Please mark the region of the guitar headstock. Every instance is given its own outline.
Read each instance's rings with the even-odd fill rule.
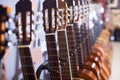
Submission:
[[[57,11],[56,0],[45,0],[43,3],[43,13],[44,27],[44,31],[47,33],[55,33],[55,32],[57,28]]]
[[[73,23],[73,18],[74,16],[73,11],[74,1],[72,0],[65,0],[65,2],[66,2],[69,9],[70,18],[69,16],[70,23]]]
[[[59,21],[58,26],[59,26],[58,29],[65,29],[65,28],[69,22],[68,15],[69,17],[69,13],[68,10],[69,12],[67,4],[64,0],[58,0],[57,5],[58,3],[58,7],[56,8],[58,8],[57,13],[58,16],[57,17],[58,21],[59,19],[58,23]],[[59,25],[59,23],[60,23],[60,24]]]
[[[32,32],[33,34],[32,27],[32,4],[30,0],[20,0],[16,5],[16,10],[17,22],[16,26],[17,24],[18,32],[17,32],[19,44],[24,45],[29,45],[32,39]]]
[[[89,13],[90,11],[90,6],[91,2],[88,0],[86,2],[86,3],[88,6],[87,7]]]
[[[65,24],[64,15],[65,17],[64,11],[65,13],[65,1],[63,0],[57,0],[57,21],[58,29],[63,29],[65,27],[63,25]]]
[[[85,10],[85,15],[88,15],[89,9],[89,4],[88,0],[84,0]]]
[[[6,42],[7,42],[5,38],[6,27],[5,22],[8,21],[8,14],[10,13],[10,9],[11,8],[0,5],[0,60],[2,58],[5,52],[5,50]]]
[[[89,1],[88,0],[84,0],[83,2],[84,10],[84,15],[87,16],[89,12]]]
[[[78,7],[79,3],[78,5],[78,0],[74,0],[74,5],[73,3],[74,7],[74,21],[77,21],[79,16],[79,12],[78,14],[79,10],[79,5]]]

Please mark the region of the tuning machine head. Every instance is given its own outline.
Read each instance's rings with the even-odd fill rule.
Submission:
[[[43,13],[44,27],[44,31],[47,33],[54,33],[56,31],[57,27],[57,11],[56,0],[45,0],[43,3]]]
[[[33,30],[31,29],[33,28],[32,25],[32,2],[29,0],[19,0],[21,1],[17,2],[16,6],[16,10],[17,22],[17,26],[16,24],[18,31],[17,33],[18,39],[19,44],[26,45],[30,44],[30,43],[32,39]]]

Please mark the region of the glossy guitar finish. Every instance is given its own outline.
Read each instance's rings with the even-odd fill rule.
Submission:
[[[106,49],[105,46],[109,41],[108,41],[109,39],[108,39],[109,37],[108,36],[109,36],[109,33],[106,31],[105,30],[102,30],[102,32],[101,33],[100,36],[98,38],[95,44],[94,44],[92,52],[95,55],[99,57],[99,59],[101,58],[102,61],[102,66],[100,72],[101,73],[101,76],[103,79],[108,79],[110,75],[111,72],[110,69],[109,65],[106,65],[111,63],[108,63],[108,61],[112,61],[109,58],[105,57],[105,55],[110,53],[105,53],[105,50],[104,49]],[[101,46],[104,44],[104,47]],[[104,37],[106,35],[106,37]],[[105,60],[107,60],[107,62]],[[103,36],[103,35],[105,35]],[[102,55],[100,56],[100,55]],[[101,34],[102,34],[102,35]],[[111,48],[112,49],[112,48]]]
[[[84,61],[85,59],[84,63],[83,67],[84,65],[86,69],[87,68],[91,70],[91,72],[92,70],[95,75],[96,75],[97,79],[99,75],[99,67],[95,64],[94,60],[93,63],[91,59],[90,62],[88,59],[90,59],[89,56],[90,52],[89,54],[89,50],[87,50],[87,47],[90,47],[86,45],[88,43],[87,39],[88,41],[87,36],[89,34],[86,34],[87,30],[84,28],[82,30],[82,27],[87,27],[88,26],[83,26],[85,25],[81,26],[81,32],[82,36],[83,36],[87,38],[82,42],[81,46],[82,44],[82,48],[84,55]],[[83,37],[81,38],[85,39]],[[83,31],[83,32],[82,33],[82,31]],[[85,55],[86,55],[86,56],[85,57]],[[94,58],[93,57],[93,59],[94,59]]]

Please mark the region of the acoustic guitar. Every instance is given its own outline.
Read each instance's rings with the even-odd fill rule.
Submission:
[[[58,2],[58,17],[59,15],[58,19],[59,17],[58,25],[57,36],[58,36],[57,40],[58,40],[59,51],[59,55],[61,63],[61,69],[62,79],[65,80],[72,80],[72,74],[71,67],[70,58],[68,46],[68,41],[66,33],[66,29],[68,21],[68,13],[66,5],[67,7],[67,5],[65,1],[58,0],[57,4]]]
[[[33,39],[32,36],[33,38],[32,21],[32,2],[29,0],[21,0],[17,2],[16,7],[16,15],[18,18],[17,25],[16,23],[18,31],[17,33],[18,43],[18,47],[21,63],[23,75],[23,79],[26,80],[37,80],[37,79],[33,65],[33,61],[32,61],[30,49],[30,45]]]
[[[45,33],[46,41],[47,49],[48,57],[48,61],[49,67],[51,71],[50,72],[50,80],[62,80],[61,70],[60,61],[57,48],[56,37],[56,31],[58,27],[57,24],[57,11],[56,0],[45,0],[43,3],[43,16],[44,26],[44,30],[46,34]]]

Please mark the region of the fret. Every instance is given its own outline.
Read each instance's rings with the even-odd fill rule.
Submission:
[[[32,73],[24,73],[24,75],[35,75]]]
[[[55,53],[55,51],[53,52],[51,52],[48,50],[49,53],[48,54],[49,61],[54,61],[52,62],[58,61],[58,56],[54,54],[55,56],[50,56],[53,54],[51,53]]]
[[[71,47],[71,50],[74,54],[75,50],[74,47],[76,46],[71,44],[74,44],[74,41],[73,43],[72,41],[68,43],[70,44],[69,47]],[[72,37],[71,36],[71,38],[72,38]]]
[[[75,42],[73,32],[74,34],[73,25],[68,25],[66,29],[67,31],[68,45],[69,51],[69,55],[73,54],[74,55],[70,56],[71,67],[72,71],[72,77],[79,77],[78,73],[78,69],[77,66],[78,66],[77,57],[76,58],[77,54],[76,56]]]
[[[68,58],[70,57],[66,55],[67,50],[66,51],[62,51],[58,52],[63,54],[59,54],[64,58],[62,59],[66,59]],[[67,58],[65,58],[66,56]]]
[[[27,65],[32,65],[32,62],[29,61],[33,61],[31,59],[31,57],[27,58],[26,57],[22,58],[21,56],[21,62],[25,62],[21,65],[26,65],[27,62]],[[21,51],[20,50],[20,52],[21,52]]]
[[[62,51],[59,52],[63,53],[67,52],[67,48],[62,48],[58,49]]]
[[[22,66],[22,69],[27,71],[22,74],[26,74],[25,73],[27,74],[32,73],[30,74],[35,75],[33,73],[35,72],[31,69],[33,69],[33,66]],[[26,75],[26,76],[27,76],[28,75]]]
[[[36,78],[34,78],[34,75],[36,74],[24,74],[23,72],[24,78],[24,80],[36,80]]]
[[[48,56],[49,60],[55,62],[56,59],[57,61],[58,63],[58,58],[55,57],[59,57],[57,55],[55,56]],[[52,55],[50,54],[48,53],[48,55]]]
[[[68,60],[65,62],[60,62],[65,64],[63,65],[61,65],[61,69],[62,77],[63,80],[72,80],[71,76],[72,78],[71,69],[70,59],[69,56],[68,47],[66,34],[66,30],[65,29],[63,30],[59,30],[57,31],[58,37],[59,53],[60,58],[64,58]]]
[[[21,58],[31,58],[31,56],[27,56],[21,55]]]

